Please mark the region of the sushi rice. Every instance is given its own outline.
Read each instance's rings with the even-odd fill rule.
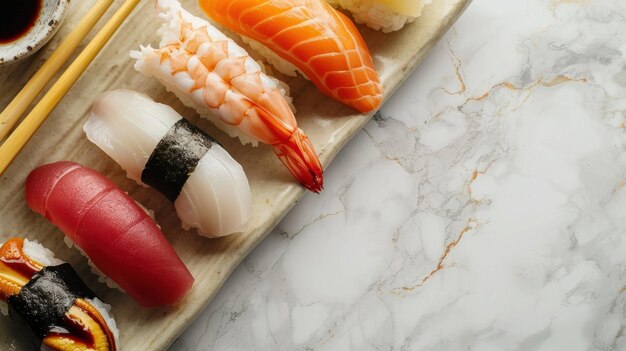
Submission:
[[[277,70],[283,74],[288,76],[295,77],[299,74],[303,77],[308,80],[308,79],[295,65],[281,57],[270,49],[264,45],[253,39],[243,36],[241,36],[242,41],[245,43],[253,50],[261,56],[271,65]]]
[[[376,30],[381,30],[386,33],[399,30],[407,24],[412,22],[420,16],[424,7],[432,2],[432,0],[387,0],[383,1],[375,0],[326,0],[331,6],[339,7],[351,12],[356,22],[364,24]],[[416,3],[411,6],[411,13],[401,13],[395,10],[391,4],[403,2],[415,1]],[[404,3],[396,6],[404,7]]]
[[[75,248],[88,260],[88,264],[90,267],[91,272],[98,276],[98,281],[108,286],[109,288],[116,289],[124,293],[126,293],[118,284],[101,272],[81,248],[72,241],[68,236],[64,236],[64,241],[66,245],[70,248]]]
[[[23,252],[29,257],[35,261],[40,263],[45,266],[53,266],[63,264],[64,262],[56,258],[53,252],[42,245],[38,242],[24,239]],[[86,299],[86,301],[93,305],[103,317],[112,333],[114,338],[119,350],[119,330],[111,313],[111,306],[97,298],[92,299]],[[8,307],[6,303],[0,300],[0,312],[7,317],[8,314]],[[45,346],[42,346],[41,350],[46,350]]]
[[[27,239],[24,239],[23,252],[29,257],[45,266],[50,266],[63,264],[64,262],[56,258],[53,252],[42,245],[36,241],[31,241]]]
[[[102,316],[114,337],[115,343],[117,350],[121,350],[121,345],[119,339],[120,339],[119,330],[116,324],[116,322],[111,312],[113,308],[109,304],[105,303],[97,297],[93,299],[86,299],[89,303],[95,307]]]

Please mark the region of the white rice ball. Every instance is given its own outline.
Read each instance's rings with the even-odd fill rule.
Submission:
[[[382,2],[377,0],[326,0],[331,6],[340,7],[351,12],[356,22],[364,24],[376,30],[381,30],[386,33],[399,30],[407,24],[412,22],[421,15],[421,11],[414,12],[415,16],[398,13],[390,7]],[[401,0],[404,1],[416,1],[416,7],[422,10],[425,5],[429,4],[432,0]]]
[[[23,250],[27,256],[35,261],[40,263],[45,266],[53,266],[63,264],[64,262],[56,258],[53,252],[42,245],[36,241],[31,241],[27,239],[24,239]]]

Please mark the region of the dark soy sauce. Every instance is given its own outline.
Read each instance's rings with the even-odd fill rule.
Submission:
[[[0,44],[9,43],[15,41],[32,29],[41,11],[42,0],[2,0],[3,3],[0,6]]]

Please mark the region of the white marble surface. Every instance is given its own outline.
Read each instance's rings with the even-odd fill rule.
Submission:
[[[320,196],[308,195],[240,266],[199,319],[171,347],[176,350],[626,350],[626,42],[626,0],[475,0],[461,19],[376,118],[342,152],[326,173],[326,189]]]

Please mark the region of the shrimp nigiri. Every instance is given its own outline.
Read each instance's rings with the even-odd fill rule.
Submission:
[[[277,80],[266,75],[256,61],[243,49],[206,21],[190,14],[175,0],[157,0],[158,17],[163,23],[159,32],[162,38],[160,48],[144,47],[130,55],[137,60],[135,68],[144,75],[156,77],[167,89],[173,92],[188,106],[196,109],[200,114],[209,119],[232,136],[239,136],[242,142],[260,142],[271,145],[275,153],[302,185],[315,193],[323,189],[323,170],[314,147],[302,130],[298,128],[295,117],[284,95],[285,91]]]
[[[294,66],[316,85],[322,92],[361,112],[369,112],[378,108],[382,102],[383,90],[370,53],[362,37],[350,19],[334,9],[325,0],[200,0],[200,4],[205,13],[215,21],[241,35],[264,45],[279,56],[267,58],[275,67],[282,71],[286,61]]]

